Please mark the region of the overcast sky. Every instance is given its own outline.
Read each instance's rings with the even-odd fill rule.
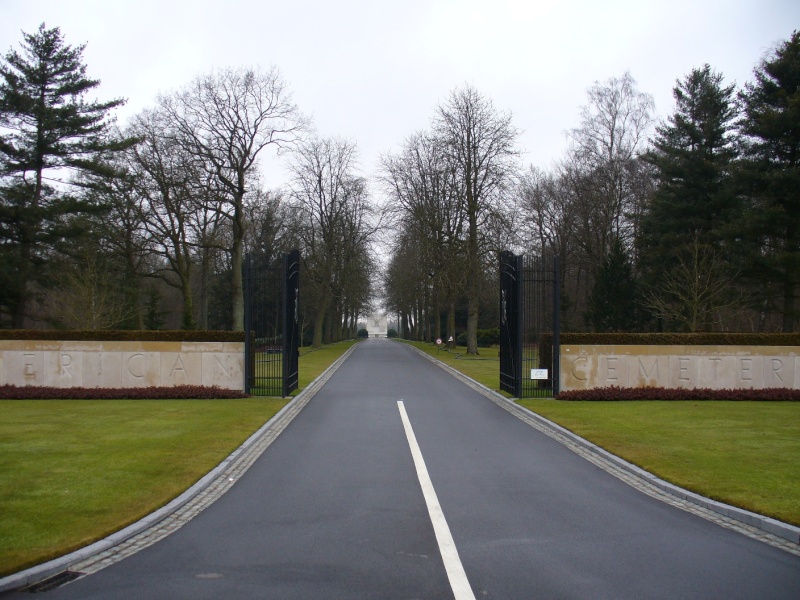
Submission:
[[[403,1],[313,0],[0,0],[0,53],[19,46],[22,31],[33,33],[42,21],[49,27],[59,26],[69,45],[88,44],[84,56],[89,76],[101,80],[97,98],[127,97],[129,103],[117,113],[122,124],[133,114],[151,105],[158,93],[178,90],[198,75],[227,66],[278,66],[300,110],[312,117],[320,136],[343,136],[357,141],[364,176],[373,174],[380,154],[398,149],[408,135],[428,127],[435,108],[455,88],[467,82],[491,99],[499,110],[512,112],[515,125],[524,132],[519,140],[525,162],[547,168],[565,152],[565,131],[577,125],[579,107],[586,103],[586,88],[629,70],[642,90],[654,96],[658,118],[664,118],[673,110],[672,91],[675,81],[705,62],[739,85],[751,79],[752,71],[765,52],[800,28],[800,0],[527,0],[407,0]],[[267,187],[275,187],[285,181],[279,161],[266,155]]]

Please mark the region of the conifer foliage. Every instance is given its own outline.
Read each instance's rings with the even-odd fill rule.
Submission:
[[[644,227],[649,242],[658,244],[661,248],[662,259],[679,245],[697,235],[707,236],[709,243],[720,236],[725,222],[731,218],[734,196],[729,182],[732,164],[737,155],[733,128],[737,113],[734,85],[723,85],[723,76],[706,66],[692,70],[683,80],[677,82],[673,92],[677,107],[666,123],[658,127],[651,151],[646,158],[655,168],[656,179],[659,184],[646,212]]]
[[[80,231],[76,217],[97,208],[74,194],[74,184],[91,187],[93,180],[114,175],[105,159],[109,153],[122,149],[130,142],[113,138],[110,132],[110,112],[124,102],[121,98],[105,102],[85,101],[84,96],[99,85],[99,81],[88,78],[82,56],[85,45],[73,47],[67,44],[58,28],[47,29],[43,23],[34,34],[23,33],[21,52],[11,49],[0,63],[0,236],[3,267],[0,271],[0,304],[12,314],[14,326],[21,327],[29,311],[36,284],[44,284],[48,255],[56,242],[73,237]]]
[[[741,175],[743,191],[750,200],[748,213],[742,227],[741,238],[748,247],[748,273],[761,283],[767,293],[764,303],[769,308],[776,308],[782,315],[782,331],[796,332],[800,316],[800,308],[797,303],[800,292],[800,32],[795,31],[789,39],[763,60],[754,73],[755,81],[746,85],[741,94],[744,110],[742,129],[745,136],[745,159]]]

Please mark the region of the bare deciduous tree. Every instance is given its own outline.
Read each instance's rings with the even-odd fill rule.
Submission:
[[[135,117],[130,132],[141,140],[131,151],[130,168],[134,177],[134,193],[138,196],[140,209],[149,239],[149,251],[161,258],[163,267],[152,273],[180,291],[183,302],[181,326],[185,329],[194,329],[196,325],[192,281],[194,266],[194,246],[198,237],[198,223],[196,219],[199,207],[197,200],[193,195],[193,189],[201,178],[191,156],[169,131],[170,121],[163,111],[145,111]]]
[[[609,251],[613,238],[621,239],[628,247],[632,245],[633,223],[629,216],[639,211],[640,196],[640,166],[637,159],[646,149],[654,107],[653,96],[637,91],[635,79],[628,72],[621,78],[611,78],[604,84],[597,82],[588,90],[588,104],[581,109],[581,125],[569,132],[572,147],[562,169],[579,200],[576,214],[580,228],[575,241],[583,246],[590,260],[597,266]]]
[[[418,251],[408,269],[419,270],[424,296],[432,296],[433,306],[426,302],[426,312],[431,312],[434,319],[434,337],[442,337],[440,316],[442,302],[447,308],[447,335],[455,337],[455,309],[456,297],[464,282],[463,238],[466,215],[462,181],[457,176],[457,171],[436,138],[422,132],[407,139],[401,153],[382,157],[381,180],[391,201],[390,208],[405,245],[413,238]],[[409,303],[407,306],[393,306],[398,312],[407,313],[413,309]],[[401,265],[396,263],[390,274],[396,278]]]
[[[277,69],[273,68],[265,72],[255,69],[226,69],[198,78],[186,89],[174,95],[159,98],[159,104],[169,115],[177,132],[176,139],[185,146],[199,164],[214,176],[224,194],[224,216],[230,220],[232,235],[230,252],[232,270],[231,288],[233,328],[241,331],[243,324],[242,260],[245,231],[244,199],[259,157],[265,149],[272,147],[278,150],[292,146],[298,141],[307,124],[299,113]]]
[[[323,344],[323,330],[329,340],[338,337],[345,317],[349,316],[351,322],[368,299],[353,291],[358,290],[369,294],[369,278],[372,274],[369,243],[375,227],[370,221],[370,208],[364,179],[356,175],[357,153],[355,143],[339,138],[311,139],[299,148],[292,164],[291,201],[297,212],[307,286],[306,298],[310,298],[314,306],[314,347]],[[367,277],[367,286],[362,282]]]
[[[656,288],[645,295],[644,305],[657,318],[676,324],[680,327],[691,332],[702,331],[713,326],[720,310],[741,305],[741,301],[732,295],[737,274],[731,272],[728,264],[712,246],[703,242],[700,235],[696,235],[693,240],[677,250],[677,263],[663,274],[660,284]]]
[[[125,290],[121,289],[109,269],[107,257],[101,248],[87,246],[80,249],[78,257],[79,263],[62,267],[56,279],[58,295],[51,298],[52,307],[49,311],[60,325],[77,329],[98,330],[118,328],[132,317],[135,309],[126,298]]]
[[[513,125],[510,113],[498,112],[491,101],[471,86],[465,86],[452,92],[447,100],[438,107],[433,125],[433,129],[448,159],[456,170],[458,179],[463,188],[466,217],[466,291],[468,306],[467,331],[467,353],[477,354],[477,331],[480,299],[480,286],[483,263],[481,231],[490,218],[504,192],[509,188],[516,169],[518,131]]]

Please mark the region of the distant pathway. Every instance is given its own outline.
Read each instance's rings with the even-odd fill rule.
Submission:
[[[606,472],[558,441],[517,417],[508,403],[494,401],[436,366],[408,346],[385,339],[363,342],[252,465],[219,481],[228,491],[172,533],[122,561],[45,594],[45,598],[740,598],[799,598],[800,557],[660,501],[620,481],[631,474]]]

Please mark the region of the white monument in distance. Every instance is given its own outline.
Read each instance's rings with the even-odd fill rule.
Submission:
[[[380,313],[376,313],[368,316],[366,324],[366,327],[369,337],[383,338],[387,337],[388,331],[388,320],[386,316]]]

